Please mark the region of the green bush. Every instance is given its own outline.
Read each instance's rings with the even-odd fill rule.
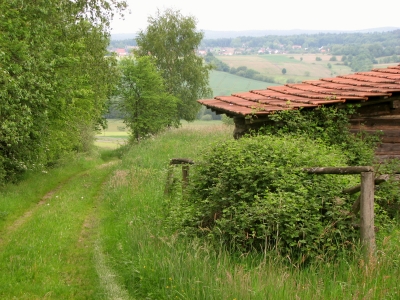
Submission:
[[[201,118],[202,121],[209,121],[213,120],[212,116],[209,114],[205,114],[207,115],[203,115]]]
[[[400,172],[400,159],[393,159],[385,162],[385,164],[382,164],[378,170],[379,174],[385,174],[389,175],[389,179],[385,182],[381,184],[376,188],[375,199],[375,203],[379,205],[390,218],[395,219],[399,222],[400,220],[400,181],[396,178],[396,174],[398,176]]]
[[[329,107],[322,107],[312,110],[304,110],[284,111],[271,115],[270,119],[274,121],[273,125],[264,127],[264,133],[283,136],[287,134],[296,134],[307,135],[310,139],[321,140],[328,145],[335,145],[340,148],[346,158],[346,163],[353,166],[362,165],[372,165],[374,161],[374,151],[379,141],[379,136],[368,134],[362,132],[356,135],[352,134],[349,129],[349,115],[355,115],[356,111],[354,106],[349,106],[345,108]]]
[[[233,118],[226,116],[228,115],[223,114],[221,117],[221,119],[223,123],[223,124],[228,125],[234,125],[234,121]]]
[[[219,244],[229,245],[231,250],[244,252],[253,249],[262,251],[272,249],[290,257],[306,259],[348,248],[358,236],[358,232],[353,229],[350,211],[352,203],[341,194],[342,189],[357,182],[358,177],[331,175],[310,175],[303,171],[303,167],[330,166],[345,166],[346,159],[339,150],[303,136],[291,136],[279,137],[267,135],[231,141],[216,145],[210,150],[204,153],[204,162],[195,165],[187,201],[171,213],[171,219],[180,224],[182,232],[186,234],[197,234]]]

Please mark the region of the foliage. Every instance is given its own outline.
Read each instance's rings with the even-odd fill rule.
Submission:
[[[286,68],[283,68],[282,70],[282,74],[285,75],[287,72]]]
[[[196,31],[196,20],[190,16],[183,16],[179,11],[175,11],[171,9],[166,9],[162,14],[159,10],[155,17],[148,17],[149,24],[145,31],[139,31],[136,41],[139,48],[134,54],[138,56],[145,56],[151,54],[155,59],[156,66],[159,69],[164,80],[167,92],[173,95],[179,99],[178,107],[177,122],[181,119],[189,121],[194,120],[198,111],[200,106],[197,102],[198,99],[211,96],[211,90],[208,85],[209,73],[212,67],[203,63],[203,59],[195,54],[194,50],[197,49],[203,37],[203,33]]]
[[[123,115],[124,122],[129,128],[134,139],[138,142],[143,138],[150,134],[156,134],[168,126],[178,126],[175,119],[178,100],[173,96],[167,93],[164,84],[163,79],[157,70],[152,58],[148,56],[143,56],[136,59],[131,57],[125,58],[120,61],[119,68],[121,72],[121,78],[116,93],[121,99],[118,106]]]
[[[221,119],[223,123],[223,124],[228,125],[234,125],[234,121],[233,118],[226,116],[228,115],[223,114]]]
[[[86,1],[26,1],[15,0],[0,2],[0,10],[2,14],[0,21],[0,82],[2,86],[0,93],[1,104],[0,115],[1,124],[0,131],[0,176],[7,180],[13,180],[19,174],[31,169],[41,169],[46,165],[55,161],[65,153],[73,151],[84,151],[87,147],[87,134],[105,123],[101,117],[105,110],[108,97],[114,82],[114,58],[105,59],[106,49],[109,41],[108,37],[109,25],[114,9],[121,10],[126,6],[125,1],[98,0]]]
[[[324,176],[306,174],[302,169],[306,167],[327,166],[372,165],[374,155],[373,146],[376,141],[374,137],[360,137],[352,135],[348,128],[348,115],[354,112],[354,108],[341,109],[322,107],[313,111],[288,111],[270,116],[275,126],[266,126],[261,134],[252,136],[232,142],[216,145],[203,155],[203,162],[196,166],[188,199],[174,209],[170,220],[186,234],[194,234],[229,245],[235,250],[246,251],[252,249],[265,251],[272,248],[280,253],[295,258],[320,257],[328,253],[332,256],[337,255],[339,250],[346,250],[358,235],[351,225],[355,217],[351,212],[350,196],[343,196],[342,189],[349,185],[356,185],[358,177],[330,175]],[[376,222],[385,227],[389,222],[384,207],[377,206]]]
[[[339,108],[335,106],[327,107],[323,106],[317,109],[311,110],[306,110],[302,109],[293,111],[284,111],[271,115],[270,118],[274,122],[274,126],[265,126],[263,130],[267,133],[276,135],[295,134],[307,135],[310,139],[320,140],[329,145],[335,145],[341,149],[346,157],[348,165],[372,165],[374,160],[374,151],[379,141],[379,136],[361,133],[357,135],[352,134],[349,129],[349,117],[356,113],[354,106],[349,105],[345,108]]]
[[[391,159],[393,160],[388,160],[383,164],[379,166],[378,170],[379,174],[389,174],[389,180],[379,185],[376,190],[375,197],[375,202],[387,213],[389,217],[396,219],[398,223],[400,220],[400,182],[398,179],[400,172],[400,159]]]
[[[292,258],[306,258],[335,253],[351,244],[358,234],[351,226],[352,219],[350,215],[351,203],[341,196],[341,190],[355,180],[350,176],[328,175],[324,176],[308,174],[301,169],[305,167],[328,166],[344,166],[346,159],[338,149],[327,146],[320,141],[313,141],[304,136],[288,135],[284,137],[276,137],[269,135],[241,139],[237,141],[229,141],[215,146],[203,155],[203,162],[196,164],[188,201],[175,216],[187,232],[194,232],[200,236],[205,236],[215,242],[231,246],[233,250],[246,251],[252,249],[263,251],[274,249],[283,256],[288,255]]]

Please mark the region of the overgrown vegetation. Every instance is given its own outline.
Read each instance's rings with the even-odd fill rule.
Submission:
[[[204,152],[202,161],[196,165],[189,194],[172,211],[170,221],[183,235],[194,235],[210,240],[219,247],[223,245],[233,252],[245,252],[253,250],[264,252],[272,249],[283,256],[303,262],[309,259],[330,259],[348,250],[354,251],[358,244],[358,233],[354,228],[358,217],[352,213],[353,198],[342,194],[342,190],[346,187],[357,184],[358,177],[330,175],[322,176],[311,175],[304,172],[302,168],[311,167],[358,165],[372,165],[377,138],[372,136],[355,136],[348,130],[348,115],[355,112],[353,107],[344,109],[322,107],[313,111],[287,111],[271,116],[274,125],[264,127],[261,135],[250,136],[239,140],[216,145]],[[383,231],[391,224],[392,212],[388,218],[388,204],[376,208],[376,221]],[[387,190],[379,196],[386,200],[395,201]]]
[[[248,138],[223,143],[215,146],[204,154],[204,162],[196,165],[195,172],[191,179],[193,183],[187,202],[182,202],[182,208],[175,212],[174,216],[185,227],[184,234],[195,233],[199,236],[205,236],[218,246],[226,247],[232,251],[246,252],[252,250],[263,252],[273,250],[283,256],[288,256],[293,260],[319,257],[331,257],[350,246],[355,248],[357,233],[352,227],[351,202],[341,195],[341,190],[348,185],[354,184],[358,181],[352,177],[331,175],[323,176],[310,175],[303,171],[303,167],[332,166],[344,166],[346,160],[340,150],[327,147],[321,142],[313,141],[304,136],[294,136],[275,137],[268,135]]]

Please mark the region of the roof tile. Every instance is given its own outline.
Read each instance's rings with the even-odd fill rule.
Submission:
[[[198,100],[198,102],[214,110],[232,115],[239,115],[243,116],[252,115],[267,115],[276,111],[291,110],[303,107],[317,107],[321,105],[343,103],[349,101],[366,101],[383,97],[391,97],[393,94],[400,95],[400,65],[381,69],[374,69],[368,72],[358,72],[354,74],[344,75],[331,78],[323,78],[319,80],[309,80],[299,84],[289,84],[281,86],[272,86],[263,90],[253,90],[248,92],[238,93],[228,96],[218,96],[213,99],[204,99]]]

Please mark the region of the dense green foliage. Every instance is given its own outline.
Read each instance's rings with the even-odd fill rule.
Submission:
[[[64,1],[33,1],[12,0],[0,2],[0,10],[2,14],[0,21],[0,123],[0,182],[11,179],[28,169],[42,168],[46,164],[53,162],[66,152],[84,150],[91,146],[90,137],[95,128],[103,123],[101,117],[106,108],[106,104],[114,79],[114,60],[104,58],[109,40],[108,36],[109,22],[112,17],[114,9],[124,9],[125,1],[90,0]]]
[[[342,193],[344,187],[357,184],[358,176],[312,175],[305,173],[302,168],[313,167],[359,165],[371,165],[373,161],[376,137],[361,137],[352,135],[348,128],[348,115],[355,112],[352,107],[344,109],[322,107],[312,111],[288,111],[270,116],[275,123],[271,126],[266,126],[260,135],[256,134],[239,140],[216,145],[205,151],[202,162],[196,165],[189,194],[186,201],[182,201],[172,210],[171,221],[185,234],[194,234],[208,238],[215,242],[224,244],[233,250],[246,251],[252,249],[263,251],[274,249],[282,255],[301,260],[324,256],[332,257],[344,250],[353,249],[357,243],[358,231],[354,230],[353,225],[357,218],[351,211],[352,204],[351,197]],[[391,222],[387,217],[387,207],[377,205],[376,222],[384,227]],[[382,192],[383,202],[389,199]]]
[[[299,257],[307,258],[332,252],[327,256],[332,256],[340,249],[350,245],[357,236],[357,232],[351,226],[352,219],[350,213],[351,203],[341,196],[341,190],[348,185],[356,182],[353,177],[332,175],[322,176],[308,174],[301,169],[305,167],[328,166],[344,166],[346,160],[343,154],[337,149],[325,146],[322,142],[313,141],[304,136],[287,136],[283,137],[265,136],[251,137],[216,145],[204,155],[204,163],[197,164],[192,179],[191,192],[187,203],[183,205],[184,209],[181,220],[184,226],[193,229],[200,235],[204,235],[216,242],[228,245],[234,250],[245,251],[252,249],[263,251],[274,249],[283,256],[290,255],[292,259]]]
[[[271,115],[270,119],[275,122],[273,126],[266,126],[262,129],[264,133],[282,136],[289,134],[296,134],[305,135],[314,140],[320,140],[330,146],[334,146],[339,147],[346,158],[346,164],[351,165],[372,165],[374,161],[374,150],[378,144],[379,140],[379,136],[373,135],[368,135],[361,133],[357,135],[352,134],[349,129],[349,116],[356,113],[355,107],[350,105],[346,107],[340,108],[336,106],[326,107],[322,107],[312,110],[283,111],[279,113]]]
[[[177,125],[176,120],[177,99],[165,91],[163,79],[157,70],[151,57],[147,56],[143,56],[136,59],[131,57],[122,59],[119,64],[119,68],[121,72],[121,78],[117,88],[116,93],[121,99],[118,104],[119,110],[123,115],[124,122],[128,127],[133,138],[138,142],[143,138],[150,134],[156,134],[168,126]]]
[[[196,20],[192,16],[185,17],[178,11],[167,9],[162,14],[159,10],[155,17],[149,17],[148,20],[149,25],[144,31],[140,31],[136,39],[139,50],[135,51],[135,55],[142,56],[152,55],[155,59],[156,65],[162,75],[168,93],[172,94],[180,100],[178,104],[178,113],[175,119],[178,121],[182,119],[193,122],[200,107],[196,100],[211,96],[211,90],[208,85],[210,66],[204,64],[203,59],[195,54],[194,50],[197,49],[203,37],[203,33],[196,31]]]

